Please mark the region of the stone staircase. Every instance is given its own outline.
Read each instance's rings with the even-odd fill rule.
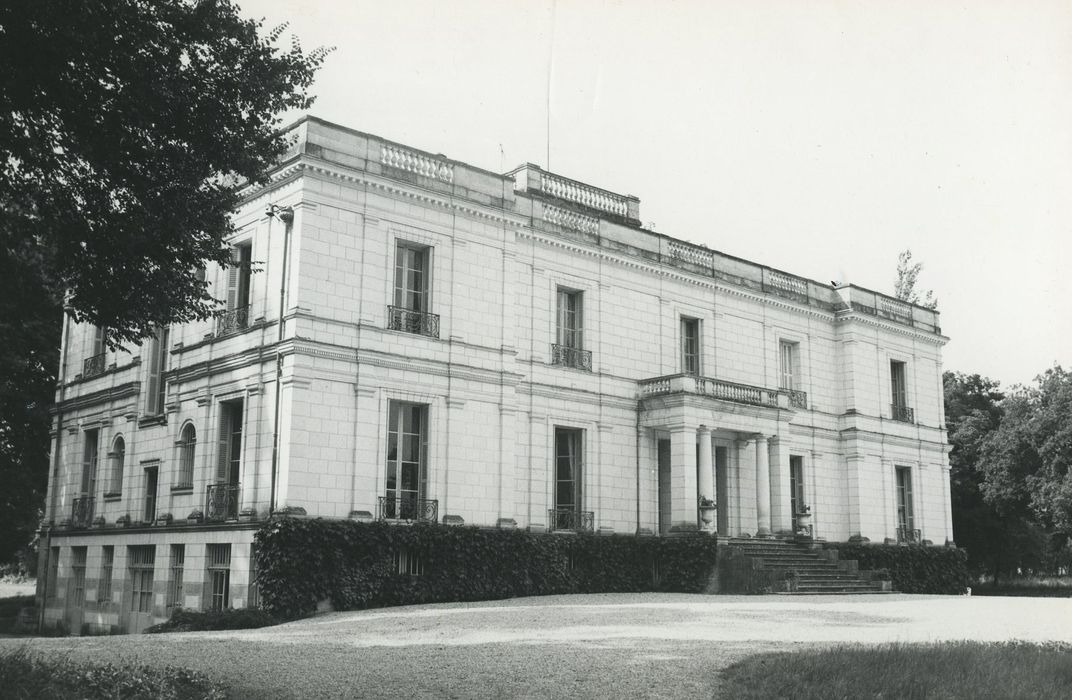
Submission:
[[[839,560],[837,550],[825,550],[808,544],[785,539],[773,539],[725,538],[719,537],[719,549],[724,546],[734,548],[735,553],[751,559],[754,571],[767,571],[773,592],[803,594],[857,594],[891,592],[890,582],[872,578],[872,572],[860,572],[854,560]],[[785,576],[788,571],[796,571],[795,581]]]

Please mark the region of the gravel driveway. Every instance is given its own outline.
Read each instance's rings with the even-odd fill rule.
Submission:
[[[1072,641],[1072,599],[876,595],[872,596],[772,596],[754,597],[659,594],[610,594],[542,597],[467,604],[442,604],[330,614],[262,630],[91,638],[0,640],[0,649],[26,644],[83,658],[166,663],[197,668],[228,682],[240,697],[291,698],[440,697],[465,698],[554,697],[717,697],[719,669],[754,652],[845,642],[932,641],[946,639]]]

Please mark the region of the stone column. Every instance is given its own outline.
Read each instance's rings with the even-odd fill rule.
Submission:
[[[768,436],[760,435],[755,437],[756,453],[756,486],[757,508],[757,536],[764,537],[769,537],[771,533],[771,516],[769,453]]]
[[[671,532],[697,531],[698,513],[697,492],[696,429],[683,425],[671,428]]]
[[[700,425],[698,431],[698,494],[700,498],[714,502],[715,498],[711,429],[705,425]],[[709,524],[703,524],[704,529],[713,532],[717,532],[716,520]],[[710,516],[715,518],[715,512],[710,510]]]

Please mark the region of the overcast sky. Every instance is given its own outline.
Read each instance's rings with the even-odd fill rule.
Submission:
[[[925,266],[919,285],[935,290],[949,343],[944,350],[944,368],[992,376],[1004,384],[1025,383],[1056,362],[1072,367],[1072,3],[1055,2],[915,2],[583,0],[353,1],[239,0],[245,15],[289,23],[305,47],[337,46],[317,78],[315,115],[501,173],[525,161],[641,200],[641,219],[657,231],[824,282],[837,279],[892,294],[898,253],[908,247]]]

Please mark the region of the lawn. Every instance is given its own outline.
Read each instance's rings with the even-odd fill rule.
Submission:
[[[876,646],[851,645],[799,652],[778,652],[755,655],[731,665],[722,672],[723,694],[740,700],[778,698],[829,700],[864,698],[959,698],[975,700],[981,698],[1068,698],[1072,682],[1072,644],[945,642],[934,644],[892,644]]]

